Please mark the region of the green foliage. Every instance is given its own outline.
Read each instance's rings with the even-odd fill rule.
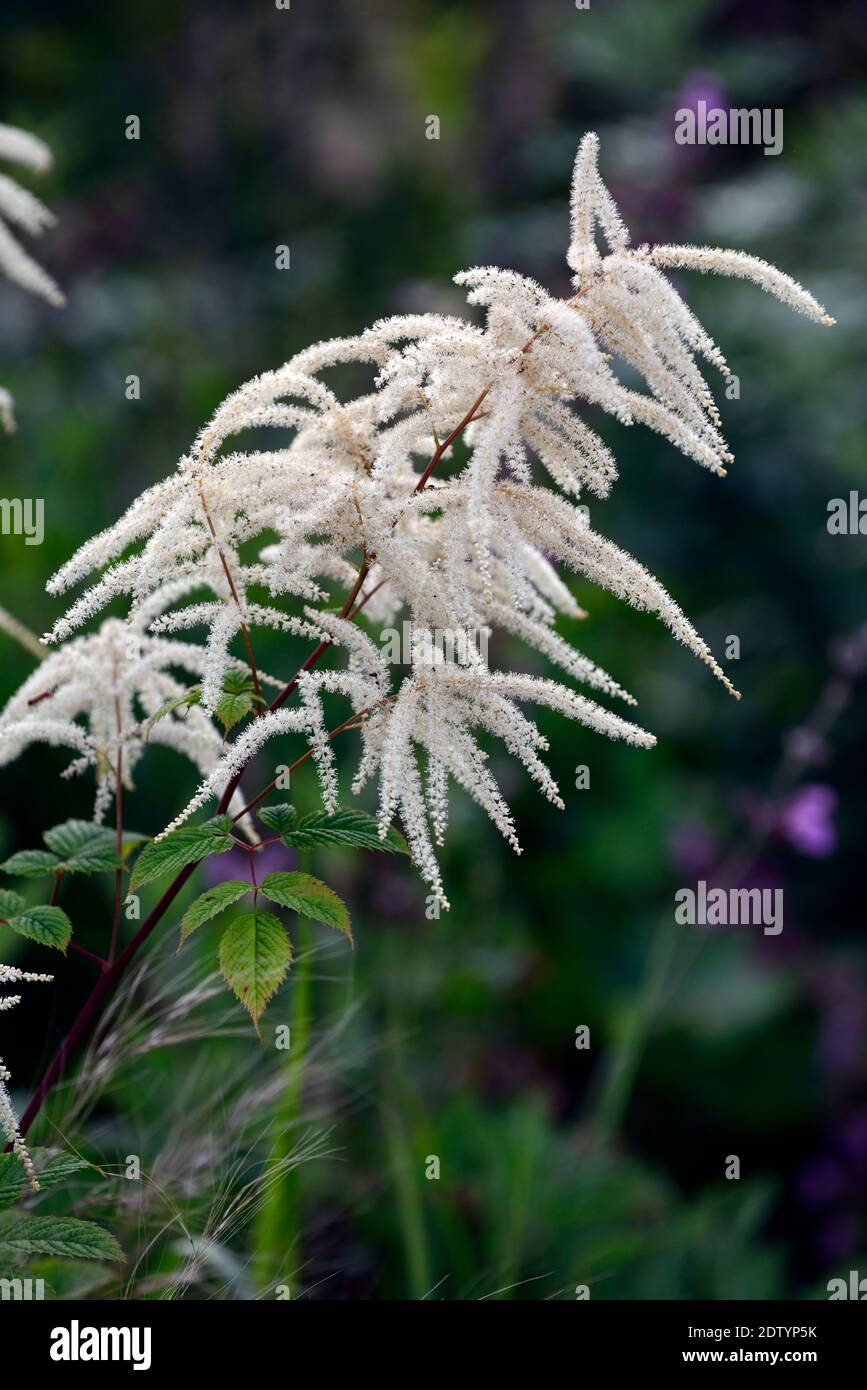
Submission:
[[[0,917],[5,920],[10,916],[15,915],[25,907],[25,900],[17,893],[8,889],[0,889]]]
[[[292,960],[292,949],[284,928],[278,919],[270,913],[257,911],[236,918],[226,929],[221,939],[219,951],[220,966],[226,982],[249,1013],[256,1027],[266,1006],[285,978]]]
[[[296,827],[298,820],[298,815],[295,807],[287,803],[281,803],[260,808],[257,812],[258,817],[265,826],[281,835],[289,833]]]
[[[2,896],[5,901],[1,908],[8,914],[4,919],[9,927],[17,934],[43,945],[65,951],[72,934],[72,924],[66,913],[60,907],[45,905],[27,905],[15,894],[4,892]],[[9,912],[9,900],[19,898],[15,911]]]
[[[30,878],[35,878],[58,872],[58,861],[57,856],[48,851],[40,850],[23,850],[14,854],[0,865],[0,870],[15,876]]]
[[[75,1262],[86,1261],[92,1270],[94,1262],[124,1263],[125,1256],[117,1238],[102,1226],[92,1221],[63,1216],[30,1214],[20,1203],[31,1194],[20,1159],[15,1153],[0,1154],[0,1277],[16,1280],[26,1272],[42,1278],[49,1296],[56,1296],[55,1283],[61,1280],[81,1288],[81,1277],[68,1274]],[[41,1192],[67,1182],[74,1177],[96,1172],[94,1166],[73,1152],[35,1148],[31,1153]],[[65,1266],[57,1261],[74,1262]],[[102,1281],[97,1269],[96,1282]]]
[[[241,880],[230,880],[217,885],[195,899],[186,910],[181,920],[181,932],[180,945],[182,945],[189,935],[201,925],[217,916],[244,894],[251,891],[251,883]]]
[[[154,724],[176,711],[187,710],[200,703],[202,691],[200,687],[196,686],[188,689],[183,695],[167,700],[146,722],[146,733],[149,733]]]
[[[232,847],[231,822],[227,816],[218,816],[198,826],[183,826],[160,839],[145,846],[135,864],[129,888],[132,892],[157,878],[177,873],[188,864],[200,861],[212,855],[225,853]]]
[[[376,819],[363,812],[352,810],[341,810],[334,813],[318,812],[307,815],[299,819],[294,807],[285,804],[262,809],[258,814],[263,823],[276,831],[283,844],[291,848],[313,848],[332,845],[340,845],[408,854],[409,850],[404,837],[391,827],[384,838],[380,838]]]
[[[16,853],[0,865],[0,871],[23,877],[32,878],[59,873],[70,874],[74,873],[89,874],[115,870],[119,865],[115,833],[108,828],[77,819],[71,819],[44,832],[43,838],[49,851],[26,850]]]
[[[336,893],[319,879],[307,873],[296,872],[276,872],[267,876],[260,885],[260,893],[271,900],[302,915],[336,928],[352,940],[350,918],[346,906]]]
[[[13,1260],[32,1255],[49,1255],[92,1260],[124,1261],[125,1257],[115,1237],[108,1231],[92,1222],[66,1217],[43,1217],[23,1215],[0,1227],[0,1260],[9,1258]]]
[[[92,1165],[77,1155],[68,1151],[54,1152],[44,1148],[31,1149],[31,1159],[36,1170],[41,1190],[63,1182],[74,1174],[93,1169]],[[0,1157],[0,1211],[10,1207],[21,1198],[25,1190],[25,1173],[18,1156],[13,1153],[2,1153]]]
[[[302,1169],[303,1258],[277,1243],[274,1262],[331,1297],[406,1299],[409,1229],[384,1159],[380,1108],[341,1103],[381,1089],[370,1060],[397,999],[405,1080],[384,1098],[406,1132],[400,1171],[416,1176],[436,1298],[481,1297],[518,1278],[517,1299],[572,1298],[580,1280],[602,1299],[777,1298],[826,1295],[812,1239],[865,1219],[842,1200],[816,1214],[790,1199],[772,1217],[785,1259],[779,1259],[745,1180],[721,1185],[719,1154],[750,1153],[749,1170],[795,1172],[854,1111],[864,1070],[829,1076],[815,1039],[832,1035],[841,997],[856,1016],[863,993],[863,893],[857,849],[865,812],[863,700],[849,703],[844,741],[816,773],[837,787],[841,853],[818,861],[776,845],[800,919],[783,952],[747,933],[709,934],[676,972],[638,1071],[626,1145],[587,1154],[588,1072],[568,1041],[578,1020],[592,1025],[591,1074],[603,1066],[639,993],[655,922],[672,889],[670,843],[686,828],[720,842],[753,777],[765,796],[781,731],[800,722],[823,678],[829,637],[864,621],[855,547],[823,535],[825,499],[864,486],[863,390],[852,357],[863,334],[860,285],[867,148],[867,100],[832,7],[778,7],[779,26],[713,5],[610,4],[590,18],[558,0],[521,8],[405,6],[372,7],[348,45],[333,42],[325,7],[307,6],[321,62],[297,66],[280,104],[244,101],[244,73],[284,71],[297,39],[277,25],[263,49],[260,32],[213,11],[212,37],[233,53],[232,73],[215,63],[192,88],[178,62],[153,86],[152,61],[152,4],[134,0],[45,30],[34,7],[11,7],[0,72],[26,126],[36,124],[59,154],[47,200],[90,222],[129,191],[129,144],[111,138],[119,80],[154,94],[153,120],[181,109],[202,133],[198,161],[156,139],[134,149],[156,215],[172,244],[202,247],[186,267],[115,238],[107,250],[73,237],[64,251],[66,288],[95,268],[113,313],[94,316],[86,295],[74,294],[58,332],[24,335],[0,373],[19,401],[19,436],[2,442],[7,494],[54,498],[43,547],[17,546],[2,602],[40,631],[57,616],[44,579],[151,478],[161,477],[217,403],[259,363],[277,363],[314,338],[357,331],[420,282],[436,293],[465,262],[503,260],[565,293],[563,169],[601,110],[637,240],[672,238],[691,240],[740,245],[788,268],[847,311],[831,335],[781,331],[781,311],[727,281],[682,280],[741,378],[743,400],[717,399],[740,465],[722,485],[676,460],[667,441],[616,426],[612,434],[628,484],[593,520],[665,577],[719,654],[726,631],[753,632],[738,669],[751,696],[733,709],[640,615],[599,596],[580,639],[567,617],[556,624],[640,696],[644,722],[662,737],[651,758],[589,744],[551,714],[540,717],[568,809],[557,814],[519,783],[513,803],[525,854],[519,861],[458,798],[447,844],[450,914],[427,924],[415,885],[395,891],[395,858],[379,856],[359,871],[346,853],[358,952],[350,1022],[343,1024],[347,982],[315,979],[316,1039],[345,1027],[325,1064],[332,1100],[323,1117],[352,1166],[318,1159]],[[224,1079],[247,1053],[235,1037],[139,1056],[104,1096],[99,1118],[159,1149],[167,1117],[204,1112],[211,1086],[218,1128]],[[757,71],[786,111],[786,152],[767,160],[758,147],[679,149],[670,140],[678,84],[720,84],[720,105],[750,106]],[[281,181],[281,223],[296,228],[307,275],[261,275],[287,118],[337,156]],[[38,806],[58,762],[48,750],[3,770],[6,847],[41,844]],[[145,1284],[186,1264],[161,1206],[142,1237],[143,1206],[117,1201],[124,1249],[144,1253]],[[160,749],[136,771],[137,803],[161,826],[178,810],[172,755]],[[252,1267],[251,1232],[232,1229],[186,1297],[228,1297],[226,1266]],[[118,326],[156,368],[136,405],[117,410]],[[290,673],[308,653],[301,639],[260,629],[253,640],[262,669]],[[160,12],[162,46],[185,52],[197,39],[183,5]],[[501,90],[525,93],[519,130],[513,101],[478,103],[478,52]],[[32,669],[31,657],[3,638],[1,680],[8,695]],[[443,138],[407,160],[407,137],[431,110],[443,114]],[[401,78],[383,92],[378,63],[399,13]],[[81,782],[51,783],[57,819],[81,810]],[[216,1165],[212,1195],[238,1198],[249,1175]],[[189,1230],[201,1230],[202,1207],[177,1182],[170,1194]],[[255,1118],[268,1156],[283,1097]],[[354,769],[356,734],[334,741],[342,779]],[[593,792],[573,791],[575,763],[591,757]],[[224,97],[233,83],[245,117],[227,124]],[[315,1119],[303,1098],[286,1143]],[[516,648],[498,634],[498,665],[515,665]],[[442,1157],[442,1181],[422,1177],[429,1152]],[[526,1114],[526,1092],[552,1100],[539,1117]],[[75,170],[69,164],[68,112],[76,113]],[[232,172],[234,197],[212,198]],[[660,502],[677,497],[678,525]],[[98,459],[114,461],[100,487]]]
[[[227,733],[252,710],[257,699],[252,681],[248,673],[243,671],[228,671],[224,677],[222,687],[222,693],[216,705],[216,714]]]

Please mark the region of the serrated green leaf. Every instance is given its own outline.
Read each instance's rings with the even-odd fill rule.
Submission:
[[[0,1157],[0,1211],[14,1204],[22,1194],[24,1187],[25,1177],[23,1168],[16,1154],[12,1153],[2,1153]]]
[[[65,951],[72,934],[72,924],[66,913],[60,907],[44,905],[26,906],[13,916],[6,918],[8,926],[19,935],[43,945]]]
[[[25,899],[15,892],[7,889],[0,889],[0,918],[6,919],[19,913],[25,906]]]
[[[115,1237],[95,1223],[72,1218],[26,1216],[16,1220],[0,1231],[0,1254],[23,1255],[41,1254],[65,1257],[101,1260],[125,1261],[125,1257]]]
[[[350,918],[346,906],[337,894],[318,878],[303,872],[276,872],[267,876],[260,885],[260,892],[269,899],[304,916],[336,928],[352,940]]]
[[[281,834],[292,830],[297,823],[298,817],[294,806],[285,803],[261,808],[257,811],[258,817],[265,826],[274,830]]]
[[[87,874],[112,870],[118,868],[118,859],[115,832],[106,827],[79,820],[69,820],[45,832],[43,838],[50,850],[54,851],[60,861],[55,867],[69,873],[77,872]]]
[[[240,694],[254,689],[249,671],[240,669],[233,669],[227,671],[224,675],[222,683],[222,692],[229,694]]]
[[[198,862],[211,855],[224,853],[232,847],[233,841],[229,831],[231,823],[227,816],[219,816],[197,826],[184,826],[172,832],[160,840],[146,845],[137,859],[130,882],[131,892],[159,877],[177,872],[189,863]]]
[[[40,877],[57,872],[60,865],[58,857],[49,851],[41,850],[24,850],[16,853],[0,865],[0,871],[21,877],[32,878]]]
[[[228,692],[221,695],[216,706],[215,713],[227,733],[249,713],[253,706],[253,691],[246,689],[240,692]]]
[[[226,982],[250,1014],[256,1028],[265,1008],[285,978],[292,960],[292,949],[284,927],[276,917],[269,913],[258,911],[240,916],[226,928],[221,939],[219,951],[220,966]]]
[[[317,846],[338,844],[391,852],[409,853],[408,847],[402,835],[393,828],[389,829],[385,838],[380,840],[376,819],[362,811],[342,810],[330,815],[324,812],[311,814],[304,817],[292,828],[279,832],[282,842],[289,848],[312,848]]]
[[[43,1189],[63,1181],[74,1173],[86,1169],[90,1169],[94,1166],[76,1155],[67,1151],[53,1153],[47,1148],[30,1149],[30,1155],[36,1169],[40,1185]],[[0,1210],[13,1205],[25,1191],[25,1176],[23,1166],[15,1153],[0,1154]]]
[[[147,739],[153,726],[176,710],[183,708],[189,709],[200,703],[202,691],[200,687],[191,687],[181,696],[168,699],[154,714],[147,719],[144,725],[145,739]]]
[[[182,945],[189,935],[200,926],[218,915],[227,907],[238,900],[245,893],[251,891],[251,883],[240,880],[231,880],[219,884],[199,896],[186,910],[181,920],[181,932],[180,945]]]

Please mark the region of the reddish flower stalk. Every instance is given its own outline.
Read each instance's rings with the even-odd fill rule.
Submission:
[[[105,1001],[176,898],[196,867],[194,862],[181,869],[122,952],[101,965],[100,976],[81,1008],[21,1117],[19,1133],[25,1136],[45,1101],[61,1077],[68,1060],[79,1041],[87,1037]],[[340,617],[353,621],[381,585],[379,584],[357,602],[372,562],[366,555],[360,566],[357,578],[340,611]],[[296,688],[302,675],[316,665],[333,642],[326,638],[308,657],[293,677],[269,705],[270,712],[279,708]],[[434,452],[414,490],[421,491],[448,446],[470,422],[486,391],[476,401],[458,426]],[[216,815],[225,814],[244,771],[243,766],[228,782],[218,802]],[[346,729],[357,726],[358,714],[354,714],[329,734],[330,739]],[[263,799],[274,786],[273,782],[248,803],[244,810],[249,810]],[[313,752],[309,748],[292,766],[290,772],[302,764]],[[119,843],[122,847],[120,810],[118,809]],[[120,804],[120,768],[118,764],[118,808]],[[112,957],[116,944],[116,930],[112,932]],[[116,892],[116,922],[119,914]],[[255,667],[251,661],[251,673],[255,673]]]

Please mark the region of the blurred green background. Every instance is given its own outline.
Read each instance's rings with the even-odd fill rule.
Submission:
[[[717,395],[736,464],[720,482],[638,427],[602,426],[620,461],[621,481],[592,520],[660,576],[720,657],[736,634],[741,658],[723,663],[744,697],[739,705],[653,622],[584,585],[582,647],[640,699],[639,721],[660,738],[652,754],[612,745],[553,716],[541,718],[568,810],[554,812],[498,750],[493,766],[513,807],[525,854],[518,860],[458,793],[443,862],[452,913],[426,921],[422,885],[405,862],[338,854],[313,861],[353,906],[356,954],[317,930],[265,1020],[309,1030],[307,1057],[259,1045],[238,1009],[213,987],[214,945],[204,931],[175,959],[174,916],[108,1020],[75,1085],[62,1090],[37,1133],[47,1143],[58,1129],[105,1166],[106,1179],[80,1187],[75,1204],[117,1230],[131,1261],[124,1274],[55,1270],[60,1294],[272,1298],[277,1284],[307,1298],[575,1298],[732,1298],[823,1297],[830,1275],[867,1269],[867,984],[860,843],[866,813],[864,537],[827,534],[827,501],[865,486],[863,395],[867,12],[862,3],[823,5],[766,0],[594,0],[586,12],[566,0],[293,2],[79,4],[7,1],[0,19],[0,120],[37,131],[55,150],[55,171],[33,186],[60,218],[37,252],[70,296],[60,313],[0,284],[0,380],[15,393],[20,431],[0,444],[3,495],[46,498],[46,543],[3,537],[0,602],[40,633],[59,611],[43,583],[70,552],[173,466],[225,393],[316,339],[354,332],[392,311],[464,311],[452,274],[475,262],[511,266],[565,295],[570,162],[585,130],[600,132],[602,170],[637,241],[695,241],[738,247],[772,261],[807,285],[839,321],[824,331],[740,282],[677,280],[739,378],[739,399]],[[36,846],[43,827],[89,811],[89,786],[56,780],[64,756],[41,748],[3,771],[0,850]],[[23,1100],[87,990],[88,964],[69,958],[51,989],[32,990],[3,1032],[2,1049]],[[697,878],[785,889],[785,931],[673,929],[673,892]],[[673,112],[702,98],[715,105],[783,108],[785,149],[676,146]],[[158,831],[193,789],[187,766],[154,749],[128,806],[132,829]],[[71,887],[65,900],[82,942],[98,949],[109,910],[109,881]],[[289,675],[305,649],[259,634],[256,653],[265,669]],[[12,692],[33,660],[2,637],[2,691]],[[535,654],[499,645],[494,660],[542,671]],[[48,967],[4,934],[0,958]],[[295,779],[300,804],[315,804],[313,776]],[[127,1155],[140,1155],[145,1182],[126,1179]],[[141,376],[141,401],[124,399],[127,375]],[[140,116],[141,140],[125,139],[127,115]],[[279,244],[291,248],[291,270],[274,269]],[[440,140],[424,138],[428,115],[440,117]],[[590,788],[573,789],[579,764],[590,768]]]

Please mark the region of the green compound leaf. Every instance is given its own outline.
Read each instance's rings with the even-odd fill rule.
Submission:
[[[222,692],[230,694],[237,694],[254,690],[249,670],[245,669],[234,669],[227,671],[224,675],[222,683]]]
[[[115,1237],[93,1222],[70,1218],[28,1216],[19,1218],[0,1230],[0,1256],[9,1255],[15,1256],[36,1254],[99,1260],[125,1261],[125,1257]]]
[[[57,872],[59,865],[58,857],[49,851],[41,850],[24,850],[14,854],[0,865],[0,870],[13,875],[28,878],[42,877]]]
[[[272,901],[301,915],[326,924],[339,930],[352,942],[352,934],[349,914],[345,904],[335,892],[318,878],[303,872],[276,872],[267,876],[260,886],[260,892]]]
[[[25,906],[25,900],[17,893],[11,890],[5,889],[0,889],[0,918],[7,920],[21,911]]]
[[[200,687],[191,687],[181,696],[168,699],[146,722],[147,731],[149,732],[153,725],[177,710],[190,708],[200,703],[202,691]]]
[[[6,918],[8,926],[19,935],[43,945],[65,951],[72,934],[72,924],[66,913],[57,906],[37,905],[23,907],[16,913]]]
[[[30,1149],[31,1158],[37,1171],[40,1188],[44,1189],[61,1182],[75,1173],[87,1169],[93,1169],[94,1165],[68,1151],[53,1153],[45,1148]],[[25,1191],[25,1173],[18,1156],[14,1153],[0,1154],[0,1211],[16,1203]]]
[[[226,734],[248,714],[253,707],[254,697],[252,686],[238,692],[224,692],[220,697],[217,703],[215,713],[222,724]]]
[[[261,808],[257,813],[260,820],[267,827],[274,830],[280,834],[288,833],[296,826],[298,818],[296,809],[291,805],[285,803]]]
[[[227,816],[219,816],[198,826],[184,826],[172,832],[159,841],[151,842],[141,852],[134,867],[130,883],[131,892],[159,877],[177,872],[189,863],[198,862],[214,854],[221,854],[232,848],[233,840],[229,832],[231,823]]]
[[[49,850],[24,850],[13,855],[1,865],[0,869],[17,876],[33,878],[60,872],[88,874],[115,870],[119,865],[115,832],[106,827],[80,820],[70,820],[45,832],[43,837]]]
[[[221,939],[219,951],[220,966],[226,982],[250,1014],[256,1028],[265,1008],[285,978],[292,960],[292,949],[283,925],[270,913],[258,911],[237,917],[226,929]]]
[[[327,845],[344,845],[391,852],[409,853],[409,849],[402,835],[393,828],[389,829],[385,838],[380,838],[375,818],[363,812],[350,810],[342,810],[330,815],[324,812],[307,815],[287,830],[278,832],[282,841],[289,848],[311,848]]]
[[[142,728],[145,742],[148,742],[154,725],[174,712],[178,712],[181,718],[185,717],[187,711],[200,703],[202,692],[200,687],[191,687],[181,696],[168,699],[158,710],[143,723]]]
[[[45,842],[61,861],[56,867],[66,872],[91,873],[112,870],[118,867],[118,861],[115,832],[108,828],[80,820],[70,820],[45,832],[43,836]]]
[[[181,934],[179,948],[193,931],[206,922],[217,916],[227,907],[251,890],[251,883],[239,880],[232,880],[218,884],[195,899],[186,910],[181,920]]]

